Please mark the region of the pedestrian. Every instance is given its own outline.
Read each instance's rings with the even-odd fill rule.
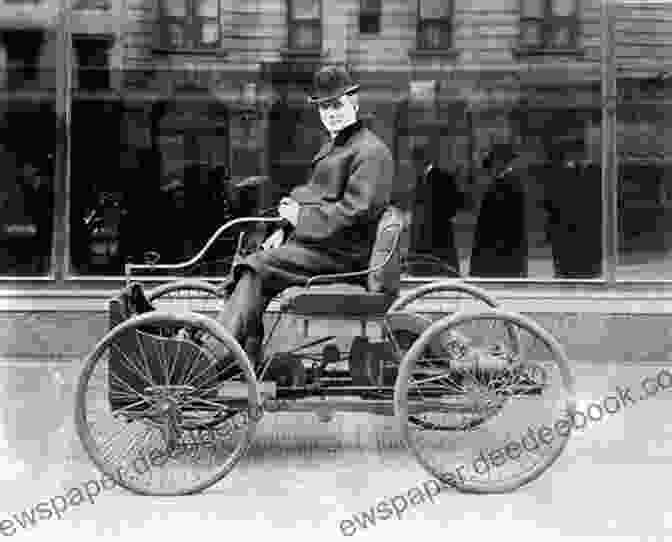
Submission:
[[[493,145],[492,149],[486,156],[483,163],[484,168],[488,170],[493,179],[482,199],[476,226],[470,264],[470,276],[496,278],[526,278],[528,273],[528,239],[526,219],[526,196],[523,182],[516,168],[516,160],[518,156],[514,151],[512,145],[503,143]]]
[[[600,277],[602,261],[602,199],[600,169],[581,162],[584,153],[583,142],[570,141],[562,144],[558,143],[549,153],[550,173],[546,176],[544,204],[547,215],[549,238],[552,248],[555,278],[578,279],[588,279]]]
[[[441,260],[441,274],[451,270],[450,276],[460,276],[460,263],[456,246],[453,221],[458,211],[465,207],[465,197],[458,186],[454,175],[438,166],[434,157],[427,147],[419,147],[414,150],[414,158],[422,170],[416,186],[412,234],[413,242],[413,251],[419,255],[428,254]]]

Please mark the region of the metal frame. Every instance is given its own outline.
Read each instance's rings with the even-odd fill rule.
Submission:
[[[129,284],[134,270],[142,270],[151,271],[155,270],[172,271],[182,271],[197,263],[224,232],[235,226],[242,224],[262,223],[283,225],[287,221],[283,218],[255,217],[242,217],[228,222],[220,227],[208,240],[198,253],[188,260],[174,264],[158,264],[159,254],[155,252],[149,252],[145,254],[152,257],[154,261],[144,264],[135,264],[129,263],[125,265],[125,273],[126,283]],[[381,232],[396,229],[392,244],[383,262],[378,265],[361,271],[338,274],[331,274],[315,275],[306,281],[305,287],[309,288],[317,282],[338,282],[360,277],[364,277],[385,268],[399,248],[401,235],[403,228],[402,224],[394,223],[386,226]],[[245,234],[240,234],[236,254],[238,254]]]
[[[399,224],[390,224],[383,229],[382,232],[392,229],[397,229],[392,246],[387,255],[382,263],[372,268],[371,267],[359,272],[354,272],[338,274],[326,274],[313,276],[307,281],[305,287],[308,288],[318,281],[337,282],[343,279],[343,281],[349,279],[367,276],[380,270],[385,268],[399,248],[401,233],[403,229],[403,226]]]
[[[227,230],[234,226],[241,224],[257,223],[278,224],[285,223],[285,219],[281,218],[255,217],[244,217],[232,220],[221,226],[210,238],[199,252],[189,260],[173,264],[158,264],[158,253],[146,253],[156,255],[153,262],[145,264],[134,264],[130,263],[125,265],[125,276],[127,284],[130,281],[133,270],[149,270],[180,271],[193,265],[198,262],[217,239]],[[239,241],[238,250],[243,239],[239,236]]]

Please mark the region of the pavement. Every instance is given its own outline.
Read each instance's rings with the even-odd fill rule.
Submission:
[[[20,525],[21,512],[100,477],[87,458],[73,433],[72,404],[78,365],[44,365],[0,367],[3,400],[0,411],[0,534],[14,539],[37,540],[152,540],[191,537],[220,539],[250,537],[274,540],[392,540],[428,539],[434,535],[468,541],[495,539],[524,541],[529,540],[672,540],[672,510],[666,485],[672,477],[672,388],[640,401],[641,379],[658,376],[668,364],[610,364],[573,361],[578,409],[587,412],[588,406],[629,386],[636,401],[574,432],[566,449],[555,464],[537,480],[507,495],[469,495],[448,490],[387,519],[378,518],[375,525],[363,519],[361,513],[392,497],[406,494],[430,479],[402,444],[394,418],[363,414],[337,414],[330,423],[319,423],[313,414],[266,414],[251,453],[225,479],[199,495],[184,497],[140,497],[118,488],[103,491],[92,503],[86,501],[65,511],[62,518],[43,519],[23,529]]]

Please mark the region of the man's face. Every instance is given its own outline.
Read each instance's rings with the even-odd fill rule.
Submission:
[[[320,103],[318,107],[321,119],[324,126],[332,135],[337,133],[357,120],[357,107],[353,99],[349,96],[345,95],[335,99]]]

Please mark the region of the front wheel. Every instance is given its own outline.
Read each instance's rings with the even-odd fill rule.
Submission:
[[[113,328],[97,345],[86,361],[76,391],[75,419],[78,436],[91,459],[102,472],[114,478],[122,487],[143,495],[184,495],[198,492],[214,484],[228,474],[248,450],[262,411],[257,381],[247,355],[224,328],[208,317],[194,313],[174,314],[155,311],[134,317]],[[214,351],[189,339],[196,334],[207,343],[220,345],[229,352],[226,358],[216,357]]]
[[[473,313],[459,313],[432,323],[413,344],[402,361],[395,387],[394,406],[404,441],[428,473],[460,491],[479,493],[500,493],[512,491],[540,476],[558,457],[567,443],[575,410],[573,383],[568,361],[561,346],[548,332],[524,316],[497,310],[487,310]],[[475,426],[467,425],[449,432],[439,430],[445,423],[465,414],[483,421]],[[523,348],[524,356],[506,345],[512,327]],[[460,337],[459,348],[437,351],[436,346],[454,343],[453,337]],[[428,424],[420,428],[416,420],[420,416]]]

